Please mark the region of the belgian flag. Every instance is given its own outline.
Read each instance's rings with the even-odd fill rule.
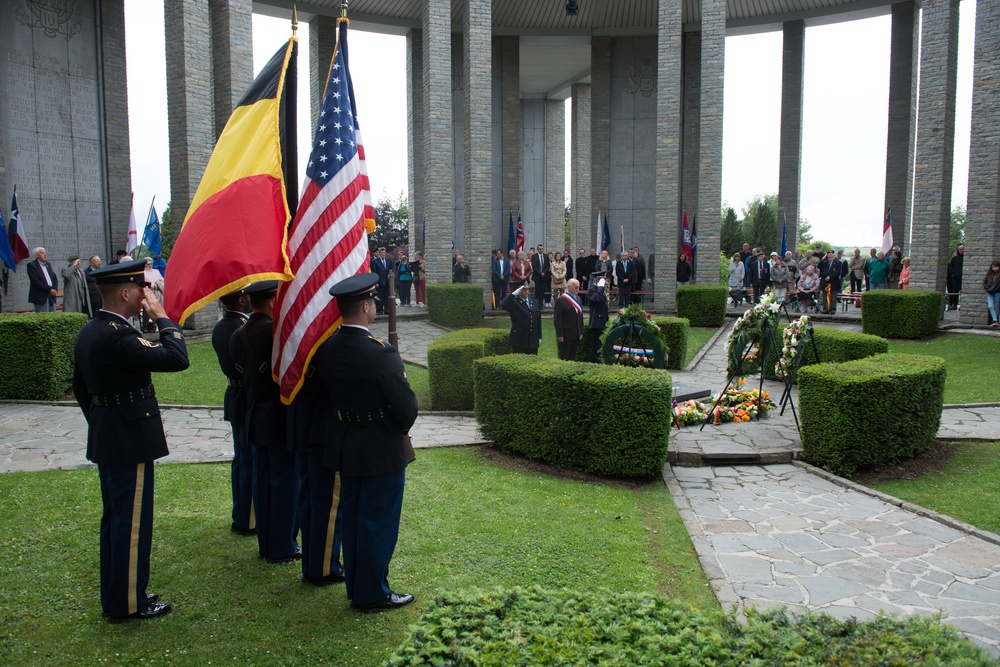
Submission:
[[[297,204],[295,142],[295,105],[297,38],[293,36],[270,60],[256,78],[232,114],[217,142],[170,256],[170,271],[164,282],[164,305],[170,318],[181,323],[196,310],[233,291],[260,280],[291,280],[292,276],[286,251],[288,223]]]

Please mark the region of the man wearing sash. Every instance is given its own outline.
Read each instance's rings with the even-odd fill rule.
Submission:
[[[579,280],[571,279],[567,281],[566,291],[556,299],[554,306],[553,321],[555,329],[557,342],[559,359],[571,361],[575,359],[578,345],[583,336],[583,323],[582,308],[578,296],[580,285]]]

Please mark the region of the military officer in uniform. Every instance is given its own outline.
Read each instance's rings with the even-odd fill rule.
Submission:
[[[588,361],[594,363],[600,363],[601,348],[600,338],[609,320],[608,300],[605,288],[607,282],[606,275],[602,272],[593,272],[591,276],[591,285],[588,293],[589,311],[588,329],[589,341]]]
[[[528,292],[524,285],[510,294],[501,302],[500,307],[510,313],[511,323],[511,329],[509,339],[512,348],[515,353],[537,355],[541,337],[541,302],[538,298],[532,299],[527,296]]]
[[[342,515],[344,562],[347,595],[354,609],[364,612],[376,612],[397,608],[413,602],[414,595],[392,592],[388,580],[389,564],[397,541],[407,463],[408,432],[417,416],[417,400],[407,381],[402,361],[396,349],[371,336],[368,328],[376,314],[375,291],[379,276],[367,272],[340,281],[329,290],[336,299],[343,321],[338,333],[323,343],[315,357],[316,372],[329,397],[325,429],[326,447],[324,463],[339,472],[341,480],[340,507]]]
[[[246,323],[250,309],[249,297],[242,288],[220,298],[220,302],[226,310],[212,331],[212,344],[223,372],[228,382],[224,397],[224,419],[230,422],[233,436],[234,454],[231,466],[231,480],[233,504],[231,530],[242,535],[251,535],[257,533],[253,507],[252,489],[253,459],[247,439],[245,422],[246,412],[245,398],[242,386],[242,374],[236,371],[230,352],[230,342],[234,333]]]
[[[260,558],[276,563],[285,563],[302,557],[295,539],[298,529],[296,512],[299,487],[295,471],[295,456],[286,447],[286,409],[280,398],[279,386],[272,377],[271,356],[273,337],[272,307],[279,281],[271,280],[251,284],[244,289],[249,296],[253,312],[244,326],[236,330],[230,341],[230,353],[236,370],[241,373],[246,402],[246,426],[253,459],[253,501]]]
[[[168,450],[150,373],[183,371],[190,363],[180,326],[169,320],[144,279],[145,260],[136,260],[93,271],[93,276],[103,299],[103,307],[80,333],[76,341],[73,392],[88,422],[87,458],[98,466],[103,505],[100,533],[100,558],[101,602],[103,613],[111,622],[152,618],[168,614],[173,608],[147,592],[153,518],[154,460],[167,455]],[[159,327],[159,343],[148,342],[129,322],[144,308]]]

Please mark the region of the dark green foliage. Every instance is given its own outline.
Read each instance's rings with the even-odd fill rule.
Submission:
[[[432,285],[428,284],[427,289],[427,310],[429,318],[432,322],[441,326],[450,327],[476,326],[482,321],[484,306],[484,292],[481,286],[473,284],[450,284]]]
[[[472,362],[480,357],[507,354],[511,352],[508,333],[497,329],[482,328],[455,331],[438,336],[428,347],[427,356],[431,406],[431,410],[473,410]]]
[[[838,364],[818,364],[801,369],[799,373],[799,413],[802,425],[802,458],[837,475],[849,475],[858,470],[889,464],[913,457],[927,450],[934,441],[940,424],[945,382],[945,362],[942,358],[920,355],[883,354]]]
[[[537,665],[599,665],[615,667],[657,665],[681,667],[768,665],[893,665],[899,667],[985,666],[996,664],[985,651],[936,618],[881,615],[869,621],[840,620],[825,614],[792,615],[784,607],[760,612],[749,608],[745,624],[736,619],[735,612],[703,613],[682,603],[649,593],[584,592],[521,587],[505,590],[442,593],[434,599],[388,662],[391,667],[435,665],[464,666]]]
[[[721,231],[720,244],[721,252],[727,256],[727,261],[737,252],[741,251],[743,242],[741,237],[739,221],[735,210],[731,207],[726,207],[723,212],[721,223]]]
[[[889,352],[888,340],[880,337],[828,327],[813,327],[816,350],[822,363],[839,363],[868,357]],[[781,351],[783,326],[775,331],[777,349],[770,354],[766,368],[766,377],[776,380],[775,367],[777,356]],[[818,363],[812,345],[807,342],[803,351],[802,367]]]
[[[724,285],[689,285],[678,287],[676,296],[677,310],[677,317],[688,319],[690,326],[703,327],[716,327],[721,326],[725,319],[728,294],[728,288]]]
[[[916,338],[932,334],[937,330],[942,311],[942,293],[936,291],[920,290],[894,290],[885,289],[866,292],[862,299],[862,329],[864,333],[876,335],[885,338]]]
[[[4,346],[3,361],[0,365],[0,399],[57,400],[69,391],[72,382],[74,349],[76,337],[88,321],[87,316],[81,313],[59,313],[46,314],[0,314],[0,339]]]
[[[758,195],[746,205],[742,222],[742,238],[753,248],[762,248],[766,255],[775,250],[780,250],[776,246],[778,239],[778,220],[777,193],[768,195]]]
[[[473,366],[476,417],[484,436],[502,449],[550,464],[608,476],[648,478],[660,474],[666,458],[671,421],[672,388],[670,375],[666,371],[540,359],[533,356],[507,355],[476,360]]]
[[[687,351],[687,341],[689,329],[689,323],[687,319],[679,317],[673,317],[655,316],[654,321],[662,330],[667,342],[668,361],[666,365],[667,369],[680,369],[684,368]]]

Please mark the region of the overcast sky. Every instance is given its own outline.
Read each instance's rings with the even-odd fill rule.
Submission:
[[[889,63],[890,16],[806,28],[801,216],[811,222],[814,236],[836,244],[874,246],[880,243],[883,211]],[[722,198],[739,213],[754,196],[777,192],[780,113],[781,32],[726,38],[725,103]],[[170,196],[162,2],[158,0],[125,0],[132,172],[138,218],[143,219],[153,195],[161,213]],[[364,138],[373,196],[377,199],[384,191],[394,198],[407,189],[405,38],[351,30],[350,37],[350,65]],[[953,205],[965,206],[967,187],[975,0],[960,2],[961,11]],[[254,14],[254,72],[261,68],[290,34],[289,22]],[[308,79],[308,25],[300,25],[299,94],[300,128],[311,127]],[[299,134],[299,159],[305,164],[312,136],[303,128]]]

